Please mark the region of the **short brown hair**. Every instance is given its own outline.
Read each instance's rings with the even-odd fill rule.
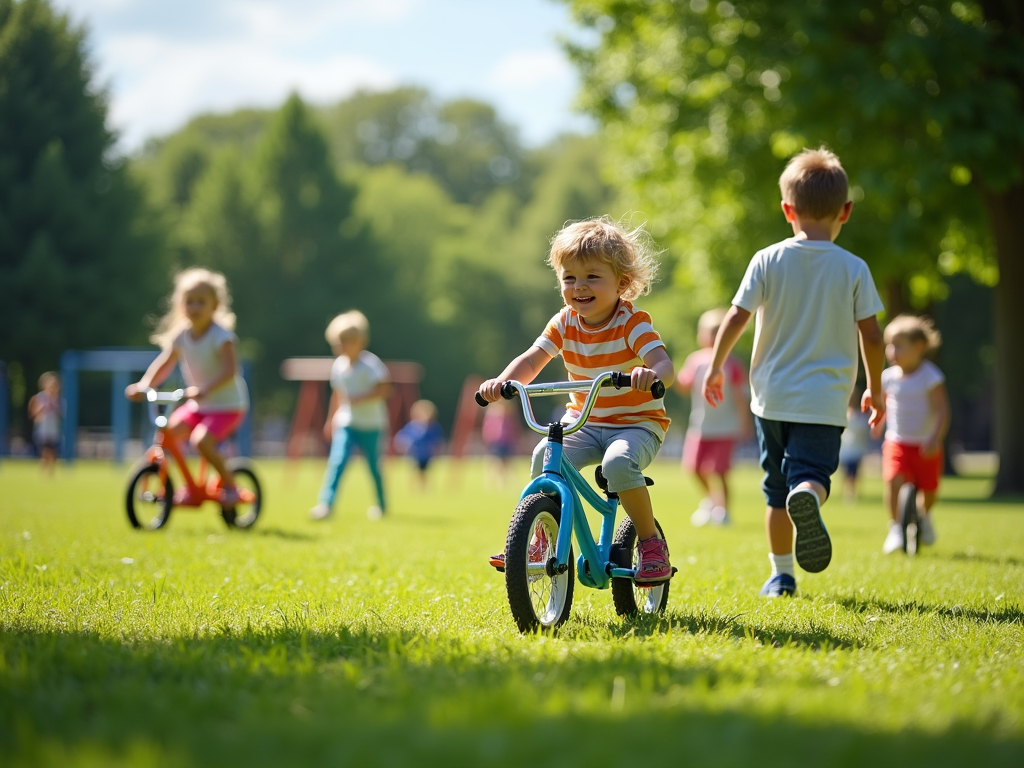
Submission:
[[[779,181],[783,201],[792,205],[798,215],[815,220],[827,220],[837,217],[848,200],[848,179],[838,157],[828,149],[822,147],[815,150],[805,149],[789,161]]]
[[[887,345],[897,337],[904,337],[913,342],[920,342],[925,344],[928,351],[936,350],[941,344],[941,335],[930,318],[908,314],[900,314],[887,324],[884,333],[884,338]]]
[[[649,235],[641,226],[630,230],[606,216],[565,225],[552,239],[548,262],[556,271],[575,263],[590,261],[609,264],[617,278],[626,277],[630,281],[621,295],[624,300],[630,301],[649,292],[657,271],[658,266]]]

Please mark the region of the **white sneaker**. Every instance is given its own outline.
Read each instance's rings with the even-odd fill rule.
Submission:
[[[921,544],[926,545],[933,545],[938,538],[931,520],[930,514],[919,515],[918,522],[919,535]]]
[[[384,516],[384,512],[382,508],[378,506],[373,506],[367,509],[367,517],[371,520],[379,520]]]
[[[726,508],[722,506],[716,506],[711,510],[710,517],[710,521],[712,525],[721,526],[727,525],[731,522]]]
[[[883,545],[883,554],[889,554],[905,550],[905,540],[903,530],[898,523],[893,523],[890,527],[888,534]]]
[[[326,520],[331,514],[331,509],[327,504],[319,503],[310,509],[309,515],[312,520]]]
[[[700,502],[697,510],[695,510],[691,516],[691,522],[694,527],[703,527],[712,521],[712,515],[713,503],[710,498],[705,498]]]

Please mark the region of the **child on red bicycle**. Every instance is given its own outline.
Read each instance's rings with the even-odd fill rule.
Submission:
[[[230,310],[231,300],[224,275],[201,268],[192,268],[177,274],[168,312],[159,322],[151,341],[163,349],[140,380],[126,388],[126,396],[133,400],[143,400],[146,391],[161,384],[179,363],[186,383],[185,395],[188,400],[171,414],[167,429],[180,438],[189,437],[190,442],[220,475],[223,489],[222,504],[230,506],[239,500],[234,478],[216,447],[240,426],[249,407],[248,392],[238,368],[236,348],[237,338],[233,332],[236,317]],[[186,503],[188,499],[176,499],[176,503]]]
[[[650,498],[642,471],[657,455],[670,422],[661,399],[655,399],[649,392],[654,381],[672,382],[674,366],[647,313],[634,308],[630,301],[648,292],[658,265],[646,247],[647,235],[642,229],[629,231],[606,218],[577,222],[562,229],[553,239],[548,261],[557,273],[565,308],[553,317],[532,347],[512,361],[500,375],[483,383],[478,392],[489,402],[498,401],[502,384],[510,379],[529,384],[554,356],[561,354],[571,380],[587,380],[609,369],[632,374],[632,389],[601,394],[586,426],[563,440],[565,457],[576,468],[600,463],[610,491],[618,494],[623,508],[635,526],[639,543],[639,560],[634,581],[638,584],[656,584],[672,577],[667,544],[658,533]],[[566,412],[569,419],[579,416],[586,394],[573,393]],[[542,470],[546,438],[533,454],[532,475],[537,477]],[[491,564],[503,565],[503,556],[494,556]]]

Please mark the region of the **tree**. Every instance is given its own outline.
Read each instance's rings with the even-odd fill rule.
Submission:
[[[726,300],[753,250],[789,234],[778,212],[777,180],[783,161],[802,147],[827,144],[839,153],[851,174],[856,212],[842,236],[844,246],[868,259],[891,313],[943,294],[942,276],[961,270],[993,283],[998,265],[995,308],[999,471],[996,493],[1024,492],[1024,403],[1015,393],[1024,371],[1024,341],[1011,305],[1024,289],[1024,148],[1022,88],[1024,84],[1024,12],[1012,1],[965,2],[889,0],[844,4],[782,0],[775,2],[576,0],[572,5],[579,21],[599,34],[595,46],[570,48],[584,76],[584,105],[601,119],[611,150],[610,168],[616,180],[651,217],[654,233],[672,246],[676,258],[675,282],[714,302]]]
[[[67,348],[140,342],[146,337],[142,317],[155,306],[156,287],[151,278],[159,244],[144,217],[141,196],[129,179],[114,147],[115,137],[106,127],[106,96],[91,85],[92,70],[85,54],[85,34],[42,0],[0,0],[0,329],[0,358],[18,362],[30,382],[44,369],[54,367],[61,352]]]

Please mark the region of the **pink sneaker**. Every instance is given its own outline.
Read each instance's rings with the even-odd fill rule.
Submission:
[[[674,573],[669,561],[669,553],[666,541],[654,535],[648,539],[639,541],[639,561],[634,578],[634,583],[639,586],[646,585],[653,585],[670,579]]]

